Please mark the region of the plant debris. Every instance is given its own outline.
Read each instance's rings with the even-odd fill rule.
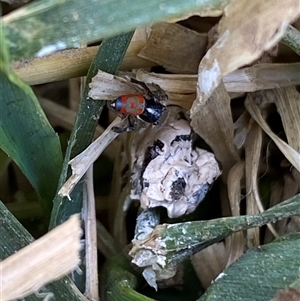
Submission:
[[[166,208],[169,217],[174,218],[193,212],[201,201],[203,200],[209,188],[214,181],[221,173],[218,163],[212,153],[202,149],[192,147],[192,131],[187,120],[174,118],[172,110],[169,107],[169,115],[163,125],[158,129],[149,128],[140,130],[141,140],[137,136],[133,146],[132,171],[132,182],[131,199],[140,200],[141,207],[145,209],[162,206]]]

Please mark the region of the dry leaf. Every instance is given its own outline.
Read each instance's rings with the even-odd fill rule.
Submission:
[[[211,47],[202,60],[199,66],[198,73],[197,98],[191,110],[191,115],[193,120],[192,125],[194,127],[194,119],[198,118],[196,115],[198,111],[202,109],[201,104],[205,103],[212,92],[219,84],[223,76],[235,70],[244,65],[251,63],[261,55],[265,51],[269,49],[278,43],[285,32],[287,25],[297,18],[300,14],[299,5],[299,0],[278,0],[268,1],[254,0],[250,2],[246,0],[232,0],[225,8],[224,15],[219,23],[218,31],[219,33],[219,38],[215,44]]]
[[[203,200],[209,188],[214,181],[221,173],[218,163],[212,153],[199,148],[192,148],[192,144],[191,129],[187,120],[181,119],[177,109],[169,112],[169,115],[161,128],[156,127],[155,129],[149,128],[140,130],[139,139],[134,142],[132,149],[132,176],[131,180],[132,184],[131,199],[139,200],[142,208],[165,207],[170,218],[178,217],[193,212],[201,201]]]
[[[207,34],[201,34],[182,26],[178,24],[174,24],[163,22],[159,22],[151,26],[149,39],[143,48],[139,53],[138,56],[163,66],[166,70],[175,73],[188,73],[195,74],[197,71],[197,67],[206,50],[207,40]]]
[[[112,100],[116,98],[121,95],[133,93],[136,93],[136,88],[129,86],[127,82],[122,78],[99,70],[96,76],[93,77],[91,83],[89,84],[90,90],[88,96],[94,100]]]
[[[300,297],[300,289],[298,288],[296,288],[288,287],[284,289],[279,291],[278,292],[275,296],[271,301],[299,301]]]
[[[196,133],[205,140],[205,141],[212,149],[217,159],[221,164],[223,171],[222,175],[225,180],[227,178],[227,174],[233,165],[240,160],[238,152],[233,140],[234,132],[233,122],[231,112],[230,103],[230,99],[223,84],[220,84],[210,97],[207,103],[202,105],[201,108],[193,122],[193,128]]]

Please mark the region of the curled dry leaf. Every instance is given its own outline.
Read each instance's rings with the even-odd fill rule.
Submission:
[[[284,34],[287,26],[300,15],[299,4],[299,0],[287,0],[283,2],[282,0],[266,1],[254,0],[250,2],[246,0],[233,0],[228,4],[224,10],[224,14],[219,23],[218,29],[219,37],[216,43],[211,47],[202,60],[199,66],[198,74],[197,97],[191,110],[192,122],[192,126],[196,125],[193,120],[198,118],[197,114],[202,108],[202,104],[205,103],[212,92],[219,84],[223,76],[235,70],[244,65],[251,63],[261,55],[265,51],[277,44]]]
[[[221,173],[217,162],[213,154],[207,151],[198,148],[192,149],[191,129],[189,125],[188,121],[182,119],[171,121],[168,119],[159,130],[152,129],[141,132],[143,139],[137,143],[133,155],[133,170],[131,198],[140,200],[142,209],[151,208],[161,206],[167,208],[168,216],[172,218],[193,212],[198,205],[204,198],[210,186]]]

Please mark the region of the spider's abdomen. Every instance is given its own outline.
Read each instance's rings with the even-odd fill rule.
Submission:
[[[146,104],[145,98],[142,95],[138,94],[129,94],[127,95],[122,95],[115,99],[110,105],[115,111],[124,115],[137,116],[141,115],[144,112]]]

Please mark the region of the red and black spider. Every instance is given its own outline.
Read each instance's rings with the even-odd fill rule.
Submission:
[[[116,128],[112,129],[118,132],[128,131],[134,129],[134,125],[135,123],[133,118],[138,118],[144,121],[155,125],[159,123],[161,117],[166,108],[161,102],[167,100],[167,96],[165,92],[157,85],[151,84],[156,87],[156,92],[152,92],[146,84],[135,79],[131,78],[130,81],[140,93],[136,94],[129,94],[120,96],[110,103],[110,107],[117,112],[120,116],[128,116],[129,126],[124,129]]]

